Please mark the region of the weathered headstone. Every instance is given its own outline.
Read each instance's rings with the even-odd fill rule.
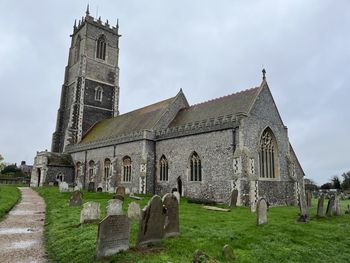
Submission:
[[[338,198],[336,198],[334,203],[334,207],[333,212],[334,216],[336,216],[341,215],[340,203],[340,199]]]
[[[306,191],[306,197],[307,207],[311,207],[312,205],[312,195],[311,191]]]
[[[299,195],[299,201],[300,215],[297,221],[301,223],[307,223],[308,221],[308,208],[306,200],[305,193],[301,192]]]
[[[119,195],[123,197],[125,196],[125,187],[123,186],[118,186],[116,189],[116,195]]]
[[[136,246],[139,247],[151,243],[155,243],[160,242],[164,235],[165,210],[160,196],[156,195],[151,198],[151,199],[146,207],[142,211],[142,215],[140,221],[138,234]]]
[[[237,189],[233,189],[231,193],[230,200],[230,207],[236,207],[237,205],[238,191]]]
[[[123,201],[122,201],[118,199],[112,199],[108,201],[107,210],[107,216],[110,215],[123,215],[123,208],[122,210]]]
[[[232,247],[226,244],[223,248],[222,254],[225,259],[230,260],[234,260],[235,258],[235,257]]]
[[[348,203],[347,208],[345,211],[345,214],[350,214],[350,206]]]
[[[326,215],[327,217],[332,216],[334,207],[335,199],[334,195],[333,197],[332,195],[329,199],[327,206]]]
[[[257,225],[266,224],[267,222],[267,203],[265,199],[264,198],[260,198],[258,201],[257,206]]]
[[[173,194],[177,199],[177,200],[180,205],[180,193],[176,191],[174,191]]]
[[[130,221],[128,217],[124,215],[110,215],[103,219],[99,225],[98,229],[96,249],[96,258],[100,259],[111,256],[123,250],[127,250],[129,248],[130,230]]]
[[[62,192],[69,192],[69,188],[68,183],[64,182],[59,182],[59,191]]]
[[[74,191],[71,196],[70,199],[70,206],[80,206],[82,203],[82,199],[83,195],[82,192],[78,191]]]
[[[175,195],[173,194],[167,193],[169,194],[164,195],[162,200],[163,204],[166,209],[166,215],[164,229],[164,235],[165,237],[169,237],[176,236],[180,234],[179,221],[179,206],[178,201]]]
[[[100,204],[96,202],[88,202],[83,204],[83,208],[81,212],[80,221],[81,224],[86,223],[92,223],[98,221],[99,221],[100,213]]]
[[[318,200],[317,211],[317,215],[318,217],[322,217],[323,215],[324,198],[324,197],[325,196],[321,195]]]
[[[141,217],[141,210],[140,205],[135,202],[131,202],[128,207],[128,215],[129,219],[137,221],[139,221]]]
[[[88,192],[95,192],[95,183],[93,182],[89,182],[88,187]]]
[[[124,201],[124,197],[120,195],[116,194],[114,196],[113,194],[113,199],[118,199],[119,200]]]

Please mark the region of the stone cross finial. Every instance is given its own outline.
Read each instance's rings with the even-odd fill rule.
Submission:
[[[263,75],[263,80],[266,80],[266,71],[264,67],[262,71]]]

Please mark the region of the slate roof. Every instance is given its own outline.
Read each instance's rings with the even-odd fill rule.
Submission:
[[[143,130],[152,129],[160,118],[169,105],[172,103],[175,97],[170,98],[151,105],[111,118],[103,120],[94,125],[81,140],[80,144],[88,143],[99,140],[117,137],[124,134],[128,134],[139,131]]]
[[[222,97],[218,98],[202,103],[193,105],[187,108],[180,110],[175,119],[171,122],[170,127],[174,127],[184,125],[188,123],[192,123],[196,121],[200,121],[227,115],[239,113],[248,113],[259,91],[259,87],[246,90]]]

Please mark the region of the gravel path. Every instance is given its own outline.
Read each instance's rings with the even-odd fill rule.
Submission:
[[[0,262],[5,263],[5,262],[32,263],[37,263],[46,262],[45,255],[45,251],[43,241],[43,229],[45,217],[45,202],[37,193],[28,187],[21,187],[20,189],[22,196],[21,200],[9,213],[4,220],[0,222]]]

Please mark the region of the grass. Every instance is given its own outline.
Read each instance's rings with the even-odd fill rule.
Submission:
[[[218,262],[227,262],[220,254],[225,243],[231,245],[237,258],[236,262],[345,262],[349,262],[350,254],[350,215],[327,218],[316,218],[316,199],[310,211],[311,217],[309,224],[300,224],[296,222],[298,211],[297,207],[278,207],[268,209],[268,225],[256,226],[256,215],[247,208],[239,207],[227,212],[218,212],[205,210],[199,204],[188,204],[184,198],[180,205],[180,220],[181,236],[174,238],[164,239],[159,245],[155,245],[149,249],[139,250],[135,248],[136,238],[138,227],[137,223],[132,223],[131,236],[131,250],[123,252],[111,258],[109,262],[191,262],[194,250],[200,249]],[[50,187],[36,189],[45,198],[47,205],[46,221],[45,228],[46,244],[50,259],[54,262],[94,262],[97,231],[97,224],[79,226],[80,211],[82,207],[69,207],[69,193],[59,193],[57,188]],[[96,201],[101,203],[101,218],[105,217],[107,201],[111,198],[111,194],[103,193],[90,193],[84,192],[84,201]],[[151,197],[146,195],[144,200],[137,202],[143,207]],[[126,198],[123,209],[127,211],[127,204],[134,200]],[[350,201],[342,201],[343,212]]]
[[[16,186],[10,185],[0,185],[0,220],[15,206],[20,199],[21,196],[20,191]]]

